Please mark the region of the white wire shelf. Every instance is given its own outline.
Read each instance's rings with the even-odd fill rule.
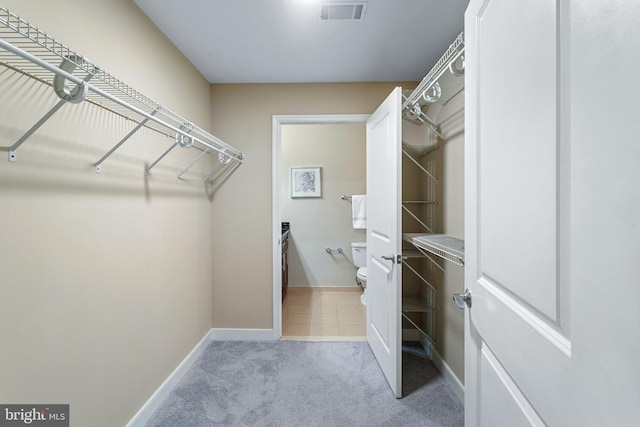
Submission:
[[[447,235],[440,234],[403,233],[403,239],[411,243],[416,247],[460,266],[464,266],[464,241]]]
[[[240,150],[224,142],[198,126],[142,94],[92,62],[25,20],[0,6],[0,64],[52,87],[61,100],[76,103],[89,102],[135,122],[137,126],[103,158],[96,162],[97,172],[101,163],[132,135],[143,126],[154,130],[172,139],[172,148],[179,146],[186,148],[193,146],[208,153],[217,154],[221,163],[227,163],[231,160],[241,163],[245,154]],[[15,152],[19,146],[66,102],[61,102],[44,116],[41,120],[10,148],[10,160],[15,162],[15,154],[12,160],[11,151]],[[64,93],[60,90],[63,81]]]

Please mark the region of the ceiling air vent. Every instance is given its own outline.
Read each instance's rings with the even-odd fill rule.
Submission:
[[[320,21],[359,21],[363,20],[367,2],[361,2],[347,3],[343,2],[334,2],[330,3],[320,3]]]

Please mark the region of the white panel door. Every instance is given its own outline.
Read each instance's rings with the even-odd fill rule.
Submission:
[[[395,263],[401,252],[401,101],[401,88],[396,87],[368,120],[366,129],[367,151],[367,310],[367,340],[396,397],[400,398],[402,393],[401,352],[401,267]]]
[[[640,369],[636,359],[640,351],[640,154],[637,99],[640,95],[638,79],[625,73],[639,69],[640,7],[633,1],[471,0],[465,16],[466,51],[465,282],[473,297],[465,317],[465,423],[469,426],[625,426],[638,425],[640,414]]]

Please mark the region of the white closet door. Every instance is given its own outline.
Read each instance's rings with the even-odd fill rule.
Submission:
[[[397,87],[393,91],[368,120],[366,129],[367,149],[367,297],[367,340],[396,397],[401,397],[402,390],[401,355],[401,266],[395,263],[401,252],[401,88]]]
[[[640,262],[639,133],[636,101],[640,95],[639,81],[625,73],[640,69],[637,41],[640,36],[640,6],[626,2],[471,0],[465,18],[466,50],[466,149],[465,282],[472,295],[472,306],[465,311],[465,422],[467,426],[512,426],[535,425],[566,426],[637,425],[640,414],[640,372],[636,358],[640,351]]]

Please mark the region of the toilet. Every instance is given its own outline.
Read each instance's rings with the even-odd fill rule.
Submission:
[[[356,275],[356,282],[363,287],[364,291],[363,295],[361,297],[361,301],[363,305],[366,305],[366,299],[367,263],[367,251],[366,242],[354,242],[351,244],[352,250],[352,255],[354,266],[358,269]]]

